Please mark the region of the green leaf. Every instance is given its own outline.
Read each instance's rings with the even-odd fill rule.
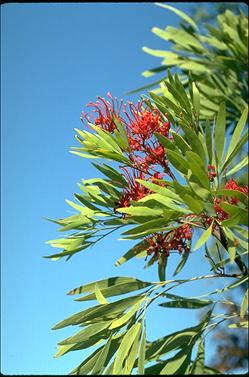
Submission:
[[[199,137],[193,129],[188,126],[184,124],[181,124],[181,128],[183,129],[185,136],[186,140],[191,147],[192,149],[195,153],[202,161],[201,165],[204,167],[205,167],[206,163],[206,155],[202,142]]]
[[[116,285],[110,285],[110,287],[106,287],[101,290],[103,295],[106,297],[111,297],[119,295],[126,294],[133,291],[142,289],[152,285],[152,283],[142,281],[137,279],[127,278],[127,281],[119,284],[119,282],[118,284],[119,279],[118,277],[117,283],[113,283]],[[86,295],[76,299],[76,301],[84,301],[93,300],[95,299],[95,295],[96,294],[93,293]],[[115,281],[115,278],[111,278],[107,280],[111,280]],[[81,290],[79,289],[81,288],[77,289],[75,290]],[[76,293],[72,293],[70,294],[74,294]],[[77,292],[80,293],[82,292]]]
[[[225,142],[225,136],[226,116],[226,111],[225,102],[222,102],[219,108],[219,109],[216,120],[214,133],[215,147],[218,162],[221,162],[223,154]]]
[[[220,203],[220,207],[231,216],[235,216],[239,214],[240,215],[240,219],[239,222],[243,225],[249,226],[248,225],[248,210],[244,209],[232,204],[223,202],[224,203]]]
[[[212,164],[213,156],[213,140],[212,131],[209,119],[206,120],[205,129],[206,133],[205,138],[206,136],[206,143],[209,160],[209,163]]]
[[[210,186],[208,176],[204,169],[202,161],[198,155],[194,152],[189,151],[185,153],[187,154],[186,155],[189,166],[194,176],[200,185],[200,186],[205,188],[205,189],[209,190]]]
[[[163,135],[159,134],[155,132],[155,135],[158,140],[162,146],[164,146],[166,150],[166,154],[168,151],[169,150],[176,151],[177,153],[177,149],[176,147],[168,138]]]
[[[134,257],[137,256],[146,250],[149,246],[149,244],[147,240],[143,240],[134,246],[119,259],[115,264],[115,266],[118,266],[129,260]]]
[[[243,298],[240,311],[240,316],[242,320],[245,316],[248,308],[248,293],[249,289],[247,289]]]
[[[123,232],[122,235],[126,236],[131,239],[134,238],[134,239],[139,238],[148,234],[151,234],[161,229],[165,228],[166,220],[167,222],[166,218],[161,218],[163,219],[154,219],[132,228],[127,231]],[[172,214],[172,215],[177,212],[174,211],[168,212],[171,210],[167,211],[168,214]]]
[[[166,279],[166,269],[168,258],[168,257],[161,253],[158,260],[158,274],[160,281],[165,281]]]
[[[146,348],[146,352],[145,359],[149,361],[156,360],[166,354],[174,350],[181,348],[186,348],[186,346],[195,341],[202,333],[206,327],[209,322],[210,316],[212,311],[210,310],[207,314],[197,326],[190,327],[173,333],[165,336],[154,341],[149,343]]]
[[[117,212],[124,213],[134,216],[138,216],[145,217],[149,216],[152,217],[157,217],[163,214],[163,209],[156,209],[150,208],[143,206],[134,206],[132,205],[128,207],[124,207],[116,209]]]
[[[242,133],[247,121],[248,111],[248,107],[246,107],[243,112],[233,132],[230,143],[228,149],[226,157],[225,162],[227,161],[231,154],[234,150],[240,139]]]
[[[181,151],[184,155],[186,152],[191,150],[191,148],[187,142],[186,142],[182,136],[177,133],[173,131],[171,131],[171,133],[173,137],[174,141],[177,146]]]
[[[101,320],[103,321],[107,321],[117,317],[117,316],[121,314],[132,305],[141,299],[141,295],[135,295],[137,296],[132,296],[119,300],[115,302],[104,305],[98,305],[87,309],[77,313],[69,317],[55,325],[52,329],[59,329],[71,325],[76,325],[85,323],[89,324],[90,323],[97,323]]]
[[[198,119],[200,112],[200,95],[198,90],[194,82],[193,83],[193,103],[196,116]]]
[[[70,372],[70,375],[87,375],[92,370],[96,363],[96,361],[97,361],[102,349],[102,347],[96,350],[88,357],[81,363],[75,368]]]
[[[154,192],[167,197],[173,199],[177,201],[181,201],[181,198],[171,190],[170,189],[165,187],[158,184],[153,183],[148,181],[145,181],[141,179],[136,179],[137,182]]]
[[[198,249],[205,243],[206,243],[210,236],[211,236],[213,228],[213,222],[212,222],[208,229],[205,230],[200,237],[196,243],[194,248],[193,251],[197,250]]]
[[[92,375],[102,374],[103,371],[105,367],[105,363],[107,358],[111,343],[112,339],[112,337],[110,336],[107,342],[100,352],[92,370]]]
[[[164,294],[165,297],[172,299],[172,301],[170,301],[163,303],[159,304],[159,306],[166,307],[180,308],[189,309],[197,309],[202,308],[213,303],[213,301],[209,300],[202,300],[191,298],[187,298],[171,294]]]
[[[90,292],[95,292],[95,284],[99,285],[98,286],[102,291],[110,289],[115,289],[115,287],[119,285],[121,288],[121,286],[135,283],[138,288],[136,289],[139,289],[139,287],[143,287],[143,284],[152,284],[150,283],[144,282],[138,279],[135,279],[131,277],[123,277],[117,276],[119,277],[112,277],[94,282],[83,285],[79,287],[75,288],[67,293],[68,295],[72,295],[85,293]],[[110,295],[106,295],[106,297],[112,296]],[[128,290],[127,292],[124,293],[128,293]]]
[[[140,330],[137,334],[131,348],[127,357],[125,360],[125,362],[123,370],[123,374],[128,375],[126,374],[130,375],[134,366],[134,365],[137,355],[139,347],[139,341],[141,333],[142,327],[141,325]]]
[[[103,295],[100,289],[99,288],[97,282],[95,285],[95,291],[96,299],[97,299],[99,303],[103,305],[108,304],[108,302],[104,296]]]
[[[93,324],[88,326],[74,335],[60,342],[59,345],[65,345],[79,343],[86,342],[93,338],[96,340],[95,343],[101,339],[102,335],[98,336],[97,334],[102,333],[102,331],[109,327],[111,323],[110,321],[105,321],[107,322],[102,322]]]
[[[129,319],[140,309],[141,305],[144,300],[144,298],[140,298],[142,299],[140,300],[132,306],[133,307],[122,316],[116,320],[111,323],[110,329],[114,329],[123,325],[128,322]]]
[[[154,3],[159,6],[170,10],[176,14],[180,17],[186,22],[192,26],[192,27],[198,31],[198,26],[196,24],[187,14],[172,6],[160,3]]]
[[[202,338],[199,343],[197,354],[196,358],[192,366],[191,371],[191,375],[204,375],[205,373],[205,351],[204,342]]]
[[[160,375],[164,375],[166,374],[170,375],[179,374],[185,374],[185,372],[191,359],[192,350],[193,346],[190,346],[185,348],[180,351],[173,357],[166,361],[166,363],[163,369],[161,370]]]
[[[142,338],[140,345],[139,355],[138,360],[138,373],[139,375],[143,375],[144,373],[145,357],[146,345],[146,327],[144,326]]]
[[[105,175],[112,180],[112,183],[117,185],[119,187],[128,187],[128,184],[124,177],[118,172],[114,169],[106,164],[98,165],[100,164],[93,163],[91,164]]]
[[[187,194],[183,196],[185,203],[186,203],[193,213],[198,214],[202,212],[204,207],[203,203],[199,200]]]
[[[171,164],[178,170],[182,173],[185,174],[187,174],[189,166],[187,161],[178,153],[170,150],[167,150],[167,157]]]
[[[237,172],[244,167],[248,165],[248,156],[245,156],[241,161],[230,170],[229,171],[224,173],[223,175],[226,176],[228,176]]]
[[[190,255],[189,252],[184,252],[181,257],[181,259],[175,270],[173,274],[173,276],[176,276],[182,269],[186,263],[189,256]]]
[[[241,150],[243,146],[248,140],[248,133],[247,131],[238,142],[233,151],[226,159],[222,167],[222,171],[229,165]]]
[[[121,374],[123,367],[124,360],[125,360],[132,345],[137,335],[137,334],[141,329],[141,323],[139,322],[137,323],[136,323],[127,331],[122,340],[117,352],[116,357],[114,362],[113,373],[115,375]]]

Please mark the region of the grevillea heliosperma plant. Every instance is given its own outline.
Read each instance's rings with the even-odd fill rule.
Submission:
[[[183,85],[179,77],[168,72],[163,84],[166,89],[162,95],[151,91],[136,103],[120,101],[108,92],[106,98],[98,97],[96,102],[90,102],[81,116],[82,126],[76,130],[79,146],[73,148],[72,153],[85,158],[94,159],[93,165],[103,178],[82,179],[79,185],[79,193],[74,194],[75,202],[67,201],[76,211],[74,215],[53,221],[60,225],[60,230],[67,232],[65,237],[47,242],[52,246],[63,250],[46,257],[53,259],[70,258],[75,254],[91,246],[116,230],[121,231],[123,239],[134,240],[136,244],[116,262],[117,267],[135,257],[144,257],[147,267],[157,268],[159,281],[147,282],[134,277],[116,276],[85,284],[69,291],[70,295],[79,295],[77,302],[97,300],[98,304],[89,307],[74,314],[55,325],[54,330],[69,326],[81,327],[78,332],[60,342],[57,357],[72,351],[93,347],[88,356],[70,373],[83,375],[92,374],[120,375],[127,374],[220,374],[205,364],[205,338],[209,332],[232,317],[217,311],[217,302],[224,302],[226,292],[248,281],[247,255],[248,187],[239,181],[248,161],[246,148],[247,136],[247,105],[238,102],[237,117],[232,135],[226,134],[230,122],[235,122],[235,115],[226,117],[226,102],[222,97],[214,117],[210,119],[205,112],[204,100],[198,89],[198,82],[188,75],[187,85]],[[165,310],[172,308],[205,309],[205,313],[197,325],[169,334],[163,334],[160,339],[149,341],[146,336],[146,312],[158,303]],[[197,281],[222,278],[225,282],[224,287],[201,296],[185,297],[172,293],[174,288]],[[206,275],[200,276],[193,271],[193,276],[185,279],[175,278],[187,263],[191,263],[191,253],[197,249],[210,264]],[[239,315],[233,314],[233,323],[228,325],[235,330],[247,326],[248,289],[241,298]],[[167,265],[174,263],[171,259],[171,253],[179,253],[179,262],[174,268],[173,276],[167,276]],[[210,241],[216,245],[222,258],[213,254],[210,248]],[[242,47],[239,39],[232,42]],[[232,94],[229,100],[233,102]]]

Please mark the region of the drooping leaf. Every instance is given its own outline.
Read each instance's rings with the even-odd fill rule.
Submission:
[[[180,17],[186,22],[191,25],[194,29],[198,30],[198,27],[194,21],[185,13],[174,7],[173,6],[160,3],[154,3],[159,6],[170,10],[176,14]]]
[[[198,249],[205,243],[206,243],[210,236],[211,236],[213,228],[213,221],[212,223],[209,227],[209,228],[204,231],[197,241],[195,246],[194,247],[194,251]]]
[[[97,282],[95,285],[95,293],[96,299],[97,299],[99,303],[103,305],[108,304],[108,301],[106,299],[98,286]]]
[[[191,368],[191,375],[201,375],[205,374],[205,348],[203,339],[200,339],[200,340],[197,353],[196,358]]]
[[[179,272],[180,274],[180,272],[186,263],[189,256],[189,252],[184,252],[182,256],[181,255],[181,259],[176,268],[173,274],[173,276],[176,276]]]
[[[225,142],[225,133],[226,115],[226,111],[225,102],[222,102],[219,109],[216,120],[215,124],[214,137],[216,153],[218,161],[219,163],[220,161],[221,163],[223,154]]]
[[[147,240],[143,240],[134,246],[119,259],[115,264],[115,266],[118,266],[122,264],[127,261],[143,252],[149,247],[149,244]]]
[[[144,373],[145,358],[146,344],[146,329],[145,324],[143,330],[142,339],[140,345],[138,361],[138,374],[143,375]]]
[[[240,311],[240,316],[242,320],[244,318],[248,308],[248,292],[249,290],[247,289],[243,298]]]
[[[168,257],[161,253],[159,256],[158,263],[158,274],[160,281],[165,281],[166,279],[166,269],[167,265]]]
[[[134,341],[137,335],[137,334],[141,329],[141,322],[137,322],[126,332],[117,351],[116,357],[114,362],[113,373],[117,375],[120,374],[123,368],[123,364]]]

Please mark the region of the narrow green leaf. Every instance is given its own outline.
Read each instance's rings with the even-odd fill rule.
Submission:
[[[110,336],[107,342],[101,351],[96,360],[96,363],[95,363],[91,374],[94,375],[100,374],[104,370],[105,366],[106,359],[109,351],[111,342],[112,340],[112,336]]]
[[[127,323],[130,318],[138,311],[141,306],[141,305],[144,300],[144,298],[143,298],[140,300],[132,306],[133,307],[122,316],[116,320],[111,323],[110,329],[114,329],[121,326],[126,323]]]
[[[159,6],[170,10],[176,14],[180,17],[186,22],[192,26],[192,27],[198,31],[198,26],[196,24],[187,14],[172,6],[160,3],[154,3]]]
[[[176,276],[182,269],[186,263],[189,256],[190,255],[189,252],[184,252],[182,256],[181,255],[181,259],[176,268],[173,274],[173,276]]]
[[[97,284],[100,290],[101,289],[103,293],[106,290],[110,289],[114,289],[115,291],[116,286],[119,286],[119,288],[128,284],[136,284],[138,290],[141,287],[147,286],[147,284],[150,285],[151,283],[146,282],[130,277],[116,276],[114,277],[110,277],[106,279],[96,281],[96,282],[89,283],[73,289],[67,293],[68,295],[83,294],[81,293],[94,292],[95,290],[95,284]],[[106,295],[107,298],[111,295]],[[128,291],[124,293],[128,293],[130,291]],[[119,290],[116,291],[119,292]]]
[[[123,374],[128,375],[126,374],[130,375],[133,369],[136,358],[138,353],[139,345],[139,341],[141,333],[142,327],[142,325],[135,338],[131,348],[127,357],[125,360],[125,362],[123,370]]]
[[[144,324],[144,326],[142,338],[140,345],[139,355],[138,360],[138,373],[139,375],[143,375],[144,373],[145,357],[146,343],[146,328]]]
[[[188,366],[191,356],[193,346],[190,346],[185,348],[180,351],[173,357],[166,361],[166,363],[163,369],[161,370],[160,375],[164,375],[166,374],[170,375],[179,374],[185,374],[185,372]]]
[[[248,107],[246,107],[243,112],[233,132],[229,146],[225,160],[225,162],[227,161],[231,154],[234,150],[240,139],[242,133],[247,121],[248,111]]]
[[[194,82],[193,83],[193,103],[196,116],[198,119],[200,112],[200,95],[198,90]]]
[[[96,340],[95,344],[101,337],[95,336],[100,333],[108,327],[109,327],[111,323],[110,321],[105,321],[107,322],[102,322],[93,324],[88,326],[74,335],[60,342],[59,345],[65,345],[77,343],[86,342],[90,340],[92,338],[96,339]]]
[[[222,102],[219,109],[216,120],[215,125],[214,136],[215,144],[215,148],[218,161],[219,163],[220,161],[221,163],[223,154],[225,142],[225,137],[226,117],[226,111],[225,102]]]
[[[165,294],[163,295],[169,298],[173,300],[172,301],[168,301],[164,303],[159,304],[159,306],[164,307],[171,308],[169,307],[175,308],[194,309],[199,309],[209,305],[213,303],[213,301],[209,300],[202,300],[198,299],[186,298],[180,296],[169,294]]]
[[[147,240],[143,240],[137,244],[133,247],[120,258],[115,264],[115,266],[119,266],[120,265],[141,253],[149,247],[149,244]]]
[[[182,173],[185,174],[187,174],[189,166],[187,161],[178,153],[170,150],[167,150],[167,157],[171,164],[178,170]]]
[[[197,154],[197,153],[191,151],[187,151],[186,154],[188,164],[193,174],[200,185],[200,186],[205,188],[205,189],[209,190],[210,186],[209,179],[204,167],[201,159]]]
[[[141,328],[141,323],[139,322],[137,323],[136,323],[127,331],[122,340],[117,352],[116,357],[114,362],[113,373],[115,375],[121,374],[121,372],[123,368],[123,364],[134,341],[137,335]]]
[[[197,250],[198,249],[205,243],[206,243],[210,236],[211,236],[213,228],[213,222],[212,222],[208,229],[205,230],[200,237],[196,243],[194,248],[193,251]]]
[[[158,274],[160,281],[165,281],[166,279],[166,269],[168,258],[168,257],[161,253],[158,260]]]
[[[202,212],[204,207],[203,203],[199,200],[187,194],[183,197],[185,201],[185,202],[191,210],[193,213],[198,214]]]
[[[108,302],[104,296],[103,295],[100,289],[99,288],[97,282],[95,285],[95,291],[96,299],[97,299],[99,303],[103,305],[108,304]]]
[[[249,289],[247,289],[243,298],[240,311],[240,316],[242,320],[245,316],[248,308],[248,295]]]
[[[205,348],[203,339],[201,339],[199,343],[197,354],[196,358],[192,366],[191,371],[191,375],[204,375],[205,373]]]
[[[207,117],[205,126],[206,136],[206,143],[208,154],[209,160],[209,164],[212,164],[213,156],[213,140],[212,131],[209,119]]]
[[[248,156],[245,156],[241,161],[230,170],[229,171],[224,173],[223,175],[226,176],[228,176],[237,172],[244,167],[248,165]]]

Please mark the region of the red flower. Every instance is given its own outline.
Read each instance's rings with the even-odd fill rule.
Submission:
[[[220,206],[219,204],[224,201],[218,198],[215,198],[214,203],[214,208],[217,214],[219,220],[222,221],[228,218],[229,217],[228,213],[223,210]]]
[[[96,103],[90,102],[85,106],[94,108],[93,109],[91,114],[87,114],[82,112],[83,117],[80,118],[83,122],[83,118],[88,122],[96,125],[107,131],[112,132],[117,128],[114,119],[121,121],[120,112],[123,105],[122,99],[119,103],[116,97],[113,99],[112,95],[108,91],[107,95],[111,101],[109,101],[101,97],[97,97],[98,101]]]
[[[143,141],[150,139],[153,135],[155,131],[167,137],[169,132],[170,127],[170,123],[164,121],[162,115],[158,109],[144,108],[144,101],[138,101],[136,106],[131,102],[129,102],[129,114],[125,106],[124,112],[128,120],[126,124],[132,135],[137,137],[138,142],[143,143]]]
[[[225,188],[226,189],[238,191],[244,194],[248,194],[248,187],[246,186],[243,187],[238,185],[233,179],[231,179],[226,183]],[[238,198],[234,197],[230,198],[230,203],[233,204],[237,204],[238,202]]]
[[[129,187],[124,189],[123,191],[123,195],[122,196],[116,204],[114,210],[118,208],[127,207],[129,207],[131,201],[137,201],[141,199],[150,193],[149,189],[141,185],[140,183],[136,182],[136,179],[143,179],[145,178],[143,173],[138,173],[135,171],[130,172],[127,168],[123,167],[121,167],[124,172],[124,174],[123,174],[126,179],[128,183]]]
[[[165,234],[163,233],[155,233],[147,238],[150,246],[147,251],[147,255],[153,254],[153,258],[157,259],[160,253],[164,254],[165,256],[169,256],[171,250],[176,250],[180,253],[185,252],[190,252],[189,243],[192,237],[192,230],[188,224],[185,224],[180,227],[172,231]]]

